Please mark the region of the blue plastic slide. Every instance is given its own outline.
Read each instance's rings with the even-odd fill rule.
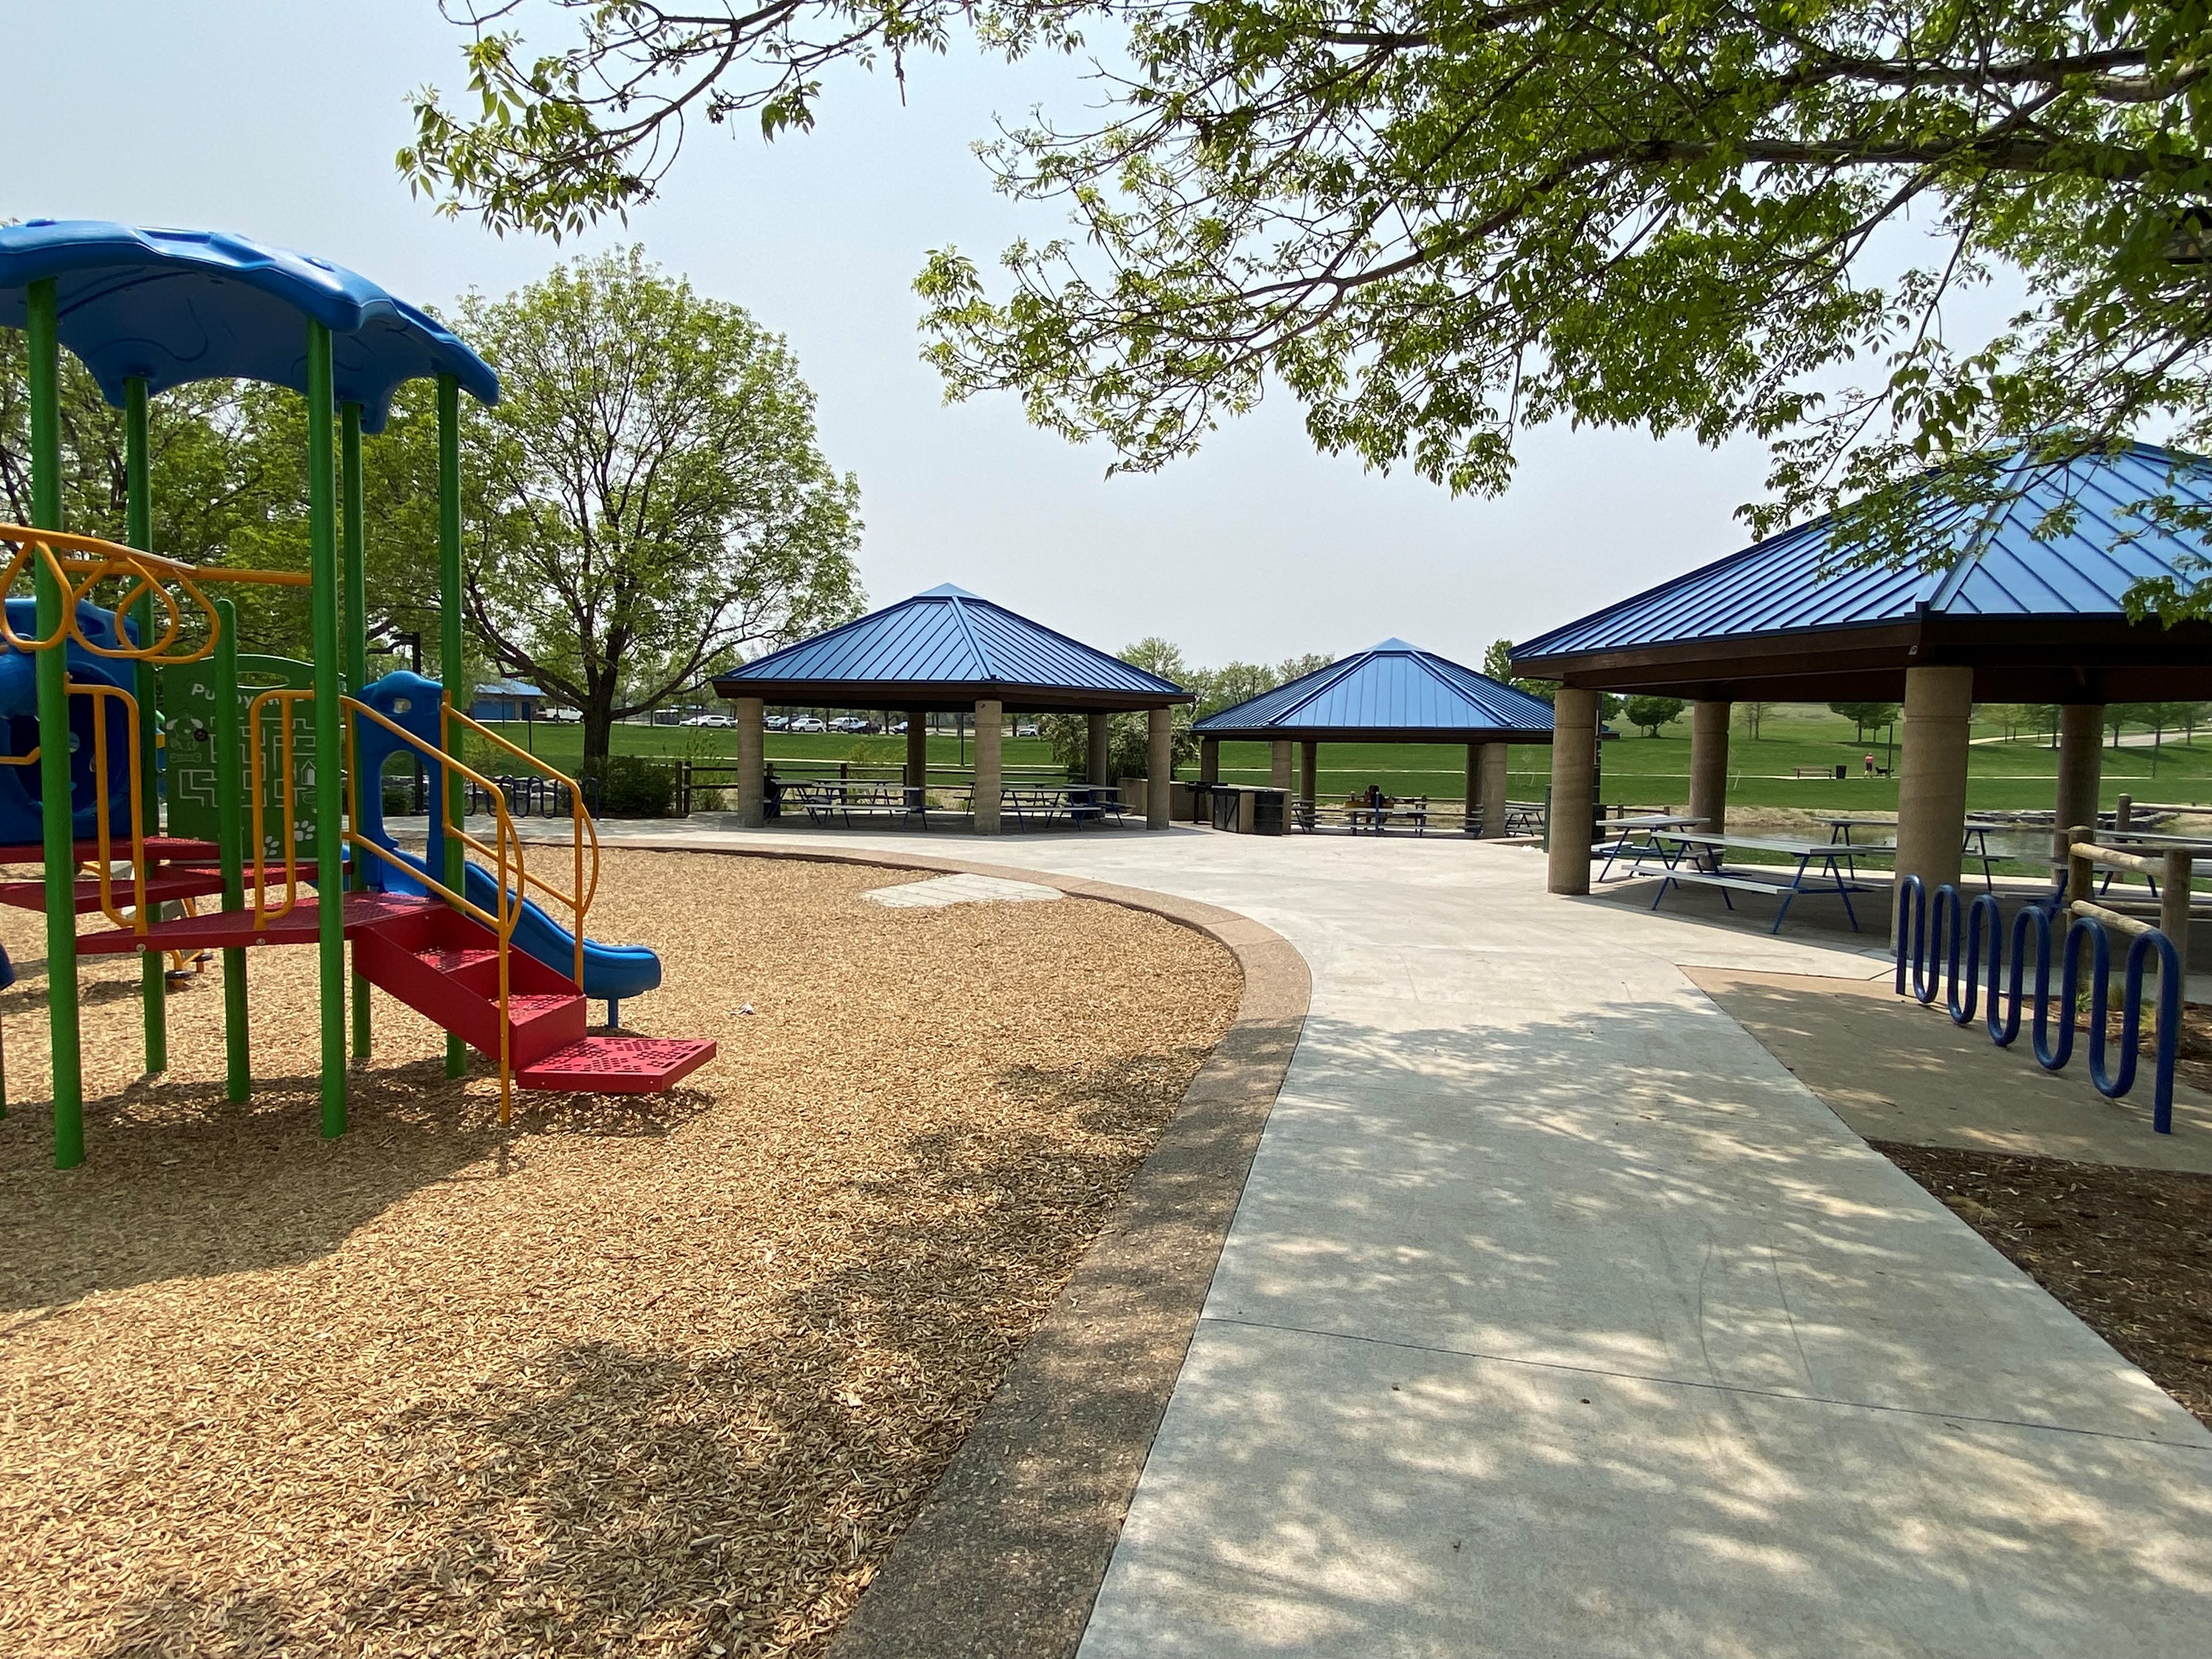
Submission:
[[[604,945],[586,939],[583,944],[583,994],[612,1003],[655,989],[661,984],[662,967],[657,954],[647,946]],[[434,744],[441,688],[437,683],[401,670],[367,687],[362,700],[397,725]],[[515,946],[565,975],[575,969],[575,937],[533,902],[525,899],[514,937]],[[442,860],[442,832],[434,813],[429,827],[428,862],[396,847],[384,826],[380,788],[361,791],[361,831],[420,872],[428,872]],[[393,753],[417,753],[374,721],[357,723],[356,761],[363,779],[380,778],[385,763]],[[490,872],[473,863],[465,865],[464,897],[487,912],[495,908],[499,884]],[[425,890],[381,860],[370,860],[366,878],[380,890],[418,893]],[[426,761],[433,801],[441,780],[437,763]]]

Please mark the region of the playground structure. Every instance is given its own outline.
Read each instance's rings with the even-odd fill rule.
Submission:
[[[319,950],[323,1134],[347,1128],[347,941],[352,942],[351,1057],[370,1053],[370,985],[381,988],[447,1030],[447,1075],[465,1075],[470,1047],[497,1063],[502,1123],[514,1088],[639,1092],[665,1089],[714,1056],[712,1042],[621,1036],[618,1003],[658,985],[660,964],[649,949],[596,945],[583,935],[599,871],[597,834],[574,783],[460,713],[461,553],[459,393],[493,403],[498,383],[489,367],[434,321],[349,270],[232,236],[41,219],[0,229],[0,322],[27,333],[33,526],[0,525],[0,863],[39,865],[39,878],[0,883],[0,902],[45,912],[56,1165],[84,1159],[77,965],[80,955],[140,954],[147,1073],[167,1068],[166,952],[221,951],[228,1097],[245,1101],[252,1084],[245,950],[309,944]],[[250,379],[292,388],[307,396],[309,568],[305,573],[191,566],[153,552],[148,406],[163,389],[208,379]],[[404,672],[369,683],[361,440],[382,429],[398,386],[425,376],[436,380],[441,684]],[[125,416],[126,544],[66,532],[63,521],[59,353],[68,347]],[[497,790],[462,759],[470,738],[568,787],[570,833],[565,848],[536,843],[537,871]],[[305,588],[313,624],[308,662],[242,653],[227,583]],[[422,855],[401,849],[382,821],[383,763],[404,753],[426,768],[431,805]],[[471,781],[491,795],[489,840],[466,829],[464,802]],[[586,1035],[586,996],[609,1001],[608,1033]],[[96,909],[109,926],[79,936],[76,919]],[[566,886],[544,875],[548,856],[561,857]]]

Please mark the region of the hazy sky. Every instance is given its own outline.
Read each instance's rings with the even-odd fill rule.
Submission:
[[[1010,397],[945,406],[935,374],[919,361],[913,278],[928,249],[952,242],[987,263],[1013,234],[1054,234],[1057,220],[997,198],[969,143],[1040,101],[1065,113],[1091,96],[1065,63],[1006,68],[965,51],[916,66],[903,108],[888,76],[856,78],[824,105],[822,129],[764,146],[755,132],[696,134],[661,202],[580,246],[635,240],[706,294],[740,303],[789,340],[819,401],[819,430],[833,464],[859,474],[867,528],[860,562],[871,600],[884,603],[949,580],[1110,650],[1149,633],[1173,638],[1199,664],[1358,649],[1394,635],[1473,663],[1494,637],[1522,638],[1742,544],[1733,508],[1759,494],[1764,451],[1549,428],[1525,442],[1518,482],[1500,500],[1457,500],[1409,475],[1384,477],[1313,452],[1287,397],[1217,434],[1202,455],[1152,477],[1104,477],[1109,455],[1030,428]],[[410,132],[404,94],[425,82],[459,88],[460,33],[441,21],[433,0],[236,0],[193,6],[167,0],[0,0],[10,73],[0,216],[82,216],[236,231],[337,259],[418,303],[520,286],[573,249],[437,218],[398,181],[391,158]]]

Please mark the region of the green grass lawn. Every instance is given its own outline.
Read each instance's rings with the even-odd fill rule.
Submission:
[[[1895,779],[1860,775],[1862,757],[1873,751],[1879,767],[1893,759],[1885,741],[1858,741],[1849,723],[1817,705],[1782,704],[1770,708],[1756,740],[1745,732],[1740,715],[1730,738],[1730,805],[1887,812],[1897,806]],[[1459,800],[1465,793],[1465,750],[1449,745],[1337,744],[1321,746],[1319,787],[1323,798],[1347,795],[1375,782],[1389,793]],[[2108,805],[2122,792],[2144,801],[2212,801],[2212,728],[2191,744],[2172,733],[2155,756],[2148,746],[2104,750],[2103,799]],[[1689,738],[1686,718],[1651,738],[1630,729],[1601,746],[1602,794],[1608,802],[1678,805],[1686,802]],[[1970,750],[1969,805],[1978,809],[2046,808],[2051,805],[2057,755],[2044,738],[2025,736],[2008,741],[1976,742]],[[890,768],[904,763],[905,737],[770,732],[766,740],[769,761],[855,762]],[[735,734],[731,729],[623,724],[614,728],[614,751],[726,764],[734,762]],[[581,727],[539,722],[529,732],[519,722],[494,728],[520,745],[526,743],[562,770],[573,771],[580,757]],[[1270,776],[1270,753],[1265,744],[1229,742],[1221,746],[1223,781],[1264,785]],[[1510,792],[1516,799],[1540,799],[1549,779],[1549,750],[1516,745],[1510,754]],[[1051,765],[1050,748],[1039,738],[1007,738],[1003,758],[1009,768]],[[931,765],[952,769],[973,758],[973,743],[947,735],[930,738]],[[1796,779],[1796,767],[1832,769],[1840,762],[1851,769],[1850,778]],[[2002,726],[1978,724],[1973,737],[2002,739]]]

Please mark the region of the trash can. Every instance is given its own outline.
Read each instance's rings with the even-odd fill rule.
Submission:
[[[1839,763],[1835,765],[1835,776],[1839,781],[1848,779],[1849,772],[1847,764]]]
[[[1215,829],[1234,832],[1237,830],[1240,810],[1240,789],[1235,787],[1217,786],[1211,790],[1212,805],[1212,822]]]
[[[1285,834],[1287,791],[1264,787],[1253,792],[1255,799],[1252,828],[1255,834],[1279,836]]]
[[[1207,824],[1212,823],[1214,784],[1207,781],[1195,781],[1189,786],[1191,793],[1191,807],[1188,821],[1199,824]]]

